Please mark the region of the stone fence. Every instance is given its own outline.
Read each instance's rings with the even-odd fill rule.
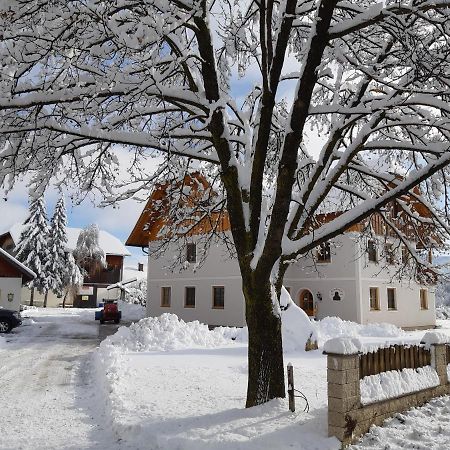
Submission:
[[[447,375],[447,347],[443,340],[448,338],[438,333],[427,333],[424,337],[427,347],[431,353],[430,358],[424,358],[435,370],[439,379],[437,386],[364,405],[361,401],[360,385],[363,355],[353,339],[334,339],[325,343],[324,352],[327,356],[328,410],[328,435],[337,437],[342,443],[343,447],[355,441],[359,437],[368,431],[372,425],[381,425],[386,419],[395,414],[423,404],[435,397],[450,394],[450,386]]]

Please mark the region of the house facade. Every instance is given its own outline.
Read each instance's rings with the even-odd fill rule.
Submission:
[[[86,274],[83,281],[83,285],[79,289],[69,292],[66,301],[66,306],[83,307],[96,307],[105,298],[115,293],[108,292],[106,288],[112,284],[120,282],[123,276],[124,257],[131,255],[118,238],[103,230],[99,230],[99,245],[105,253],[106,257],[106,267],[102,267],[97,264],[91,264],[84,267]],[[16,224],[8,231],[0,235],[0,248],[14,256],[14,249],[20,238],[22,228],[22,224]],[[74,251],[81,229],[77,228],[67,228],[67,250]],[[47,307],[58,307],[63,301],[63,297],[58,297],[51,291],[48,296],[47,303]],[[26,304],[30,303],[31,291],[28,287],[24,287],[22,294],[22,302]],[[42,306],[44,299],[44,295],[39,293],[35,290],[34,295],[33,304],[37,306]]]
[[[329,316],[335,316],[361,324],[387,322],[405,328],[428,328],[435,326],[435,286],[423,285],[409,278],[399,281],[395,275],[402,263],[401,245],[387,258],[384,249],[386,245],[396,245],[394,241],[386,242],[373,240],[369,243],[360,240],[355,233],[347,233],[329,243],[329,251],[325,257],[317,250],[316,255],[303,258],[289,267],[285,275],[284,284],[296,304],[310,316],[319,319]],[[245,326],[245,309],[238,263],[228,256],[224,247],[219,245],[211,247],[203,265],[198,267],[194,259],[184,265],[182,270],[170,270],[172,253],[169,249],[163,257],[156,259],[149,257],[148,266],[148,286],[147,315],[158,316],[166,312],[174,313],[185,321],[197,320],[210,325]],[[369,253],[366,249],[367,245],[375,251]],[[196,245],[194,236],[191,245]]]
[[[433,283],[423,284],[412,265],[405,247],[391,230],[387,230],[378,216],[374,215],[369,222],[352,226],[340,236],[324,244],[314,252],[290,265],[284,277],[284,284],[293,299],[309,316],[321,319],[327,316],[335,316],[362,324],[385,322],[406,328],[427,328],[435,326],[435,291]],[[203,253],[200,247],[202,229],[191,233],[187,240],[184,257],[185,261],[181,269],[172,269],[174,256],[179,250],[174,246],[168,248],[163,256],[155,260],[151,255],[160,238],[158,234],[164,223],[163,213],[155,214],[154,203],[160,205],[163,190],[160,186],[153,193],[125,245],[149,248],[147,315],[156,316],[169,311],[188,321],[197,320],[210,325],[245,326],[245,312],[241,278],[237,261],[228,256],[225,246],[220,244],[211,246],[206,260],[199,267],[196,255]],[[419,239],[414,239],[414,231],[408,233],[410,240],[408,245],[420,249]],[[226,219],[221,230],[229,234],[229,223]],[[415,208],[420,215],[428,213],[417,204]],[[318,220],[329,220],[331,215],[340,213],[327,213]],[[362,237],[368,227],[372,229],[369,237]]]
[[[20,306],[23,301],[22,296],[22,286],[35,278],[35,274],[6,251],[0,248],[0,307],[3,308],[18,311],[20,310]]]

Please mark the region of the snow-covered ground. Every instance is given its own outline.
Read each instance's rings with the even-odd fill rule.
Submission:
[[[285,363],[291,362],[294,366],[295,384],[309,399],[310,413],[303,412],[302,400],[297,399],[297,411],[293,414],[288,411],[287,401],[279,400],[248,410],[244,409],[247,377],[245,333],[222,329],[211,331],[197,323],[185,323],[170,315],[165,315],[160,319],[148,319],[119,332],[102,343],[98,354],[97,375],[105,393],[105,405],[113,431],[133,448],[178,449],[182,450],[207,449],[321,449],[339,449],[337,439],[327,437],[326,357],[322,353],[322,349],[308,353],[298,350],[285,352]],[[366,347],[404,342],[418,343],[424,335],[423,331],[407,333],[390,325],[377,325],[361,326],[330,317],[318,324],[319,344],[332,337],[347,335],[359,338]],[[450,322],[441,322],[450,335]],[[222,339],[236,334],[236,341]],[[291,342],[286,348],[295,348]]]
[[[112,325],[101,326],[93,320],[94,310],[60,309],[32,309],[24,312],[25,324],[6,337],[0,338],[0,390],[1,394],[0,423],[0,449],[107,449],[130,450],[149,449],[184,450],[221,449],[260,449],[339,450],[337,439],[327,437],[326,377],[326,358],[320,350],[305,353],[292,344],[286,346],[292,350],[285,353],[285,362],[294,364],[295,384],[309,399],[310,413],[303,412],[304,404],[297,398],[297,412],[288,412],[287,400],[277,400],[256,408],[244,409],[247,377],[247,349],[245,333],[227,329],[210,330],[199,323],[184,323],[169,314],[160,320],[146,319],[129,327],[120,327],[117,333],[100,341],[119,327]],[[450,419],[450,399],[443,398],[391,420],[385,428],[375,427],[353,449],[446,448],[450,447],[450,433],[444,431]],[[389,342],[418,342],[425,332],[404,332],[388,325],[361,326],[336,319],[326,319],[318,324],[319,344],[332,337],[346,335],[358,338],[367,346]],[[127,306],[121,305],[125,319],[140,315],[134,307],[126,312]],[[441,321],[442,331],[450,335],[450,321]]]

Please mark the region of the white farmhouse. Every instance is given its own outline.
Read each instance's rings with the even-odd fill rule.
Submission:
[[[399,277],[398,273],[405,270],[410,264],[409,256],[404,246],[387,230],[376,215],[371,218],[372,237],[362,238],[362,233],[367,224],[357,224],[332,241],[325,244],[312,255],[303,258],[289,267],[283,281],[294,301],[310,316],[320,319],[326,316],[335,316],[362,324],[384,322],[407,328],[433,327],[435,323],[435,304],[434,285],[420,284],[420,275]],[[197,320],[210,325],[245,326],[245,311],[238,262],[229,257],[223,245],[212,246],[206,260],[201,266],[197,266],[197,257],[200,253],[199,233],[192,233],[185,248],[185,263],[182,269],[169,269],[173,262],[175,247],[169,248],[161,258],[154,259],[149,255],[148,266],[148,289],[147,312],[148,316],[157,316],[165,312],[175,313],[185,321]],[[159,240],[158,233],[164,221],[156,205],[161,199],[161,186],[152,195],[125,245],[151,249]],[[414,232],[410,232],[410,244],[416,245]],[[226,233],[230,226],[226,219],[223,228]],[[422,208],[415,208],[419,214],[427,214]],[[326,220],[327,213],[321,219]]]

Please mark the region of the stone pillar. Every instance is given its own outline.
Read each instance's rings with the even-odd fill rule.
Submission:
[[[446,350],[446,344],[431,344],[432,361],[432,365],[435,369],[439,377],[440,385],[447,385],[448,383],[447,371]]]
[[[442,386],[448,386],[447,365],[450,361],[447,361],[447,354],[446,350],[447,344],[449,340],[448,336],[442,333],[432,331],[434,332],[427,332],[422,339],[421,343],[429,347],[431,352],[431,364],[435,369],[439,377],[441,387]]]
[[[343,444],[350,443],[355,428],[357,424],[355,419],[349,413],[354,410],[360,408],[360,392],[359,349],[358,340],[338,338],[327,342],[324,348],[324,352],[327,356],[328,407],[328,435],[337,437]]]

